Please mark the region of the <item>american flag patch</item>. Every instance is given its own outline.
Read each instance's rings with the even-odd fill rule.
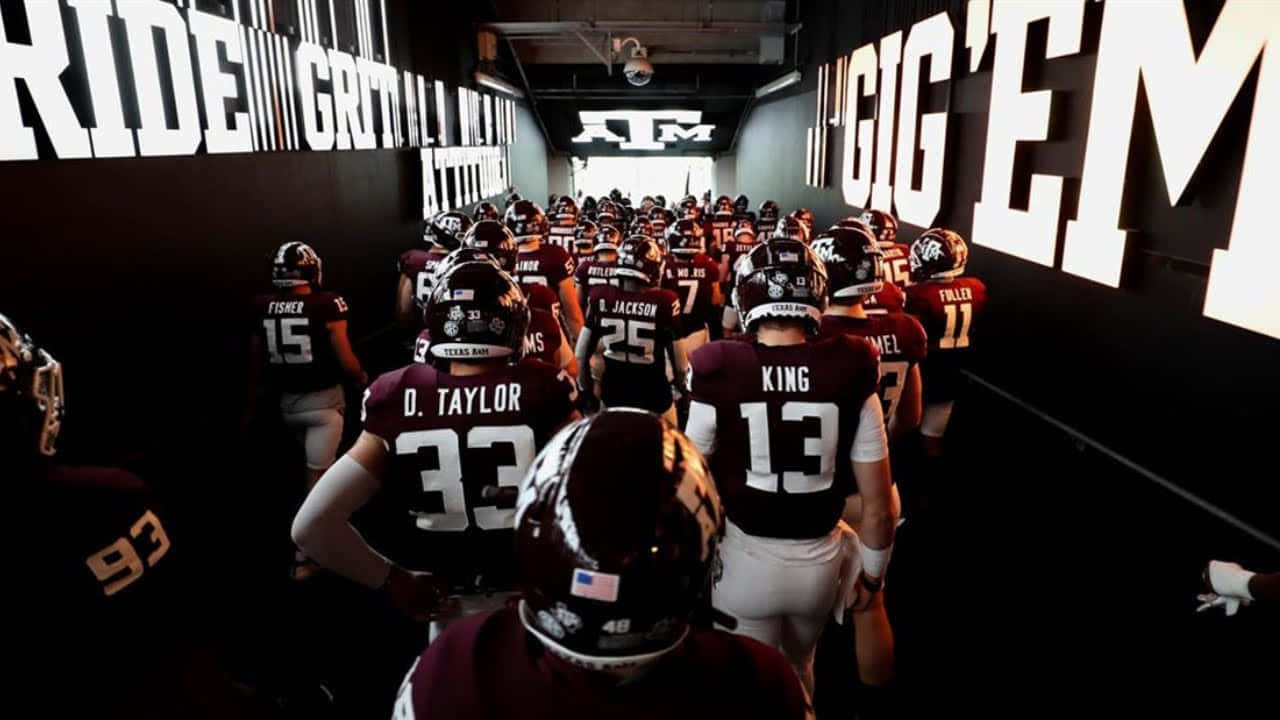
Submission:
[[[782,251],[783,252],[779,252],[779,262],[800,262],[800,257],[799,253]]]
[[[571,595],[606,602],[616,602],[618,596],[620,576],[614,574],[595,572],[582,569],[575,569],[570,590]]]
[[[452,299],[462,301],[470,301],[474,299],[475,294],[473,289],[463,288],[459,288],[452,291]]]

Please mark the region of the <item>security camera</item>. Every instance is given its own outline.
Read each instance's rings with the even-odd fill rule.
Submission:
[[[624,74],[628,82],[634,86],[645,86],[650,82],[654,74],[654,68],[651,62],[641,55],[630,59],[624,66]]]

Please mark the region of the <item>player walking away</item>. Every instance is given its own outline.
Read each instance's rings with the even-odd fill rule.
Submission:
[[[530,307],[530,322],[525,336],[524,357],[536,359],[566,371],[572,377],[576,377],[577,367],[573,349],[567,341],[557,318],[548,310]],[[480,249],[466,246],[452,252],[437,268],[438,275],[442,277],[452,271],[459,265],[470,262],[485,262],[493,264],[504,270],[504,261]],[[430,329],[424,328],[417,338],[413,362],[428,363],[434,359],[430,352],[431,338]],[[507,265],[514,264],[515,249],[513,242],[510,249],[511,260]]]
[[[689,437],[707,456],[727,511],[726,537],[721,549],[723,576],[713,590],[714,606],[737,619],[737,631],[781,649],[812,694],[814,649],[828,617],[853,607],[861,675],[868,683],[886,683],[892,671],[892,636],[884,617],[880,589],[892,547],[895,525],[887,447],[881,405],[875,393],[878,382],[877,351],[867,340],[841,335],[810,343],[807,338],[817,331],[825,303],[827,278],[822,261],[800,242],[776,238],[755,248],[740,261],[734,295],[751,340],[713,342],[696,352],[691,362]],[[848,502],[853,494],[861,495],[860,517]],[[841,519],[860,524],[862,541]]]
[[[740,194],[733,200],[735,227],[744,223],[751,225],[754,231],[754,226],[757,220],[756,214],[750,210],[750,202],[748,197],[744,194]]]
[[[293,539],[322,565],[359,584],[384,591],[404,613],[418,620],[459,609],[445,599],[451,589],[462,592],[461,611],[467,612],[500,603],[502,597],[487,594],[514,586],[511,548],[516,488],[539,448],[561,426],[575,417],[573,383],[567,374],[537,360],[521,359],[530,310],[511,277],[488,262],[463,263],[439,280],[428,303],[426,322],[433,339],[430,352],[443,369],[416,363],[380,376],[364,395],[364,430],[354,446],[324,475],[294,518]],[[403,513],[404,522],[394,529],[392,545],[380,552],[369,545],[351,523],[351,516],[380,491]]]
[[[920,319],[929,339],[928,356],[920,365],[924,389],[921,431],[925,453],[935,457],[941,454],[943,437],[961,380],[961,375],[971,351],[975,323],[987,303],[987,289],[978,278],[964,277],[968,251],[964,239],[952,230],[936,228],[925,232],[911,244],[909,258],[912,285],[906,288],[906,311]]]
[[[587,299],[592,288],[601,285],[619,285],[616,276],[618,247],[623,241],[617,228],[611,225],[603,225],[593,236],[594,243],[591,256],[581,261],[575,272],[575,277],[584,315],[587,309]]]
[[[911,283],[909,257],[909,246],[897,242],[899,223],[893,215],[884,211],[869,208],[860,217],[876,239],[885,259],[886,267],[886,279],[903,291]]]
[[[557,294],[560,302],[560,312],[567,334],[571,339],[577,337],[581,330],[583,320],[573,278],[576,266],[569,252],[560,246],[542,243],[549,230],[547,218],[537,204],[527,201],[519,201],[509,208],[505,217],[505,224],[516,239],[519,249],[515,274],[516,280],[522,285],[544,285]]]
[[[569,195],[562,195],[551,205],[549,242],[562,247],[572,255],[574,253],[579,213],[576,202]]]
[[[766,200],[760,204],[755,230],[757,238],[763,240],[773,237],[776,230],[780,215],[780,209],[776,201],[770,200]]]
[[[311,247],[298,241],[281,244],[272,260],[272,283],[278,290],[255,297],[252,304],[251,358],[248,414],[252,414],[262,385],[276,395],[285,425],[294,431],[304,451],[307,489],[311,489],[327,468],[333,464],[343,433],[346,404],[343,383],[344,376],[362,389],[369,380],[352,348],[347,331],[348,304],[339,294],[322,290],[322,261]],[[303,581],[314,574],[315,566],[299,551],[295,555],[291,576]]]
[[[668,232],[667,241],[670,257],[665,270],[664,287],[676,293],[681,309],[676,332],[677,344],[682,355],[686,358],[709,340],[708,324],[716,308],[724,305],[720,284],[720,266],[708,257],[703,227],[696,222],[687,219],[678,221]]]
[[[660,287],[664,272],[665,260],[657,244],[648,238],[632,237],[619,246],[616,275],[620,285],[602,285],[592,288],[589,297],[586,323],[576,349],[579,368],[578,385],[585,408],[592,409],[594,398],[589,360],[599,345],[604,359],[604,371],[600,379],[601,400],[606,407],[635,407],[663,415],[674,424],[673,387],[682,387],[686,360],[675,345],[676,324],[682,307],[674,292]],[[673,382],[669,382],[665,369],[670,362]]]
[[[470,617],[449,628],[409,670],[396,701],[395,718],[526,718],[530,720],[571,720],[735,717],[753,720],[799,720],[812,716],[798,681],[776,652],[750,639],[700,627],[694,617],[705,607],[723,515],[715,487],[700,454],[676,428],[647,413],[614,409],[580,421],[560,432],[539,456],[522,485],[517,511],[516,552],[521,570],[523,597],[518,607]]]
[[[824,261],[828,274],[828,306],[821,320],[820,336],[825,337],[846,334],[865,338],[877,347],[880,357],[880,383],[877,391],[888,426],[889,437],[894,440],[907,436],[918,427],[921,415],[921,387],[919,364],[926,356],[927,338],[919,320],[900,312],[871,315],[863,308],[863,301],[882,290],[884,266],[880,249],[869,232],[837,227],[820,234],[812,244],[815,253]]]
[[[757,242],[756,232],[753,224],[740,222],[734,232],[733,242],[729,245],[721,264],[721,284],[725,298],[732,298],[733,286],[735,275],[734,269],[739,259],[748,253],[754,248]],[[739,315],[731,302],[725,302],[721,321],[723,337],[727,337],[737,332],[741,325]]]
[[[439,213],[431,219],[424,221],[421,247],[410,249],[401,255],[397,263],[399,278],[396,307],[397,319],[400,326],[416,331],[420,328],[421,313],[431,289],[431,282],[434,277],[436,265],[452,250],[458,248],[461,238],[473,224],[472,218],[458,212],[449,211]]]

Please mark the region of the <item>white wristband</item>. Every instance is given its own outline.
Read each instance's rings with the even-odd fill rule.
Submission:
[[[884,549],[875,549],[863,542],[860,548],[860,556],[864,573],[873,578],[883,578],[891,557],[893,547],[892,543]]]

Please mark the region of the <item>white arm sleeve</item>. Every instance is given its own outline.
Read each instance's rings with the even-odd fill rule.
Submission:
[[[711,405],[696,400],[690,402],[689,414],[685,430],[686,435],[704,456],[710,456],[716,450],[716,409]]]
[[[851,461],[865,463],[878,462],[888,456],[888,445],[882,407],[878,396],[873,393],[867,399],[861,408],[857,431],[851,450]]]
[[[306,555],[325,567],[347,578],[371,588],[381,587],[387,577],[392,563],[367,544],[349,521],[351,515],[366,503],[380,488],[380,481],[348,455],[343,455],[325,473],[308,495],[293,521],[291,532],[293,540]]]

